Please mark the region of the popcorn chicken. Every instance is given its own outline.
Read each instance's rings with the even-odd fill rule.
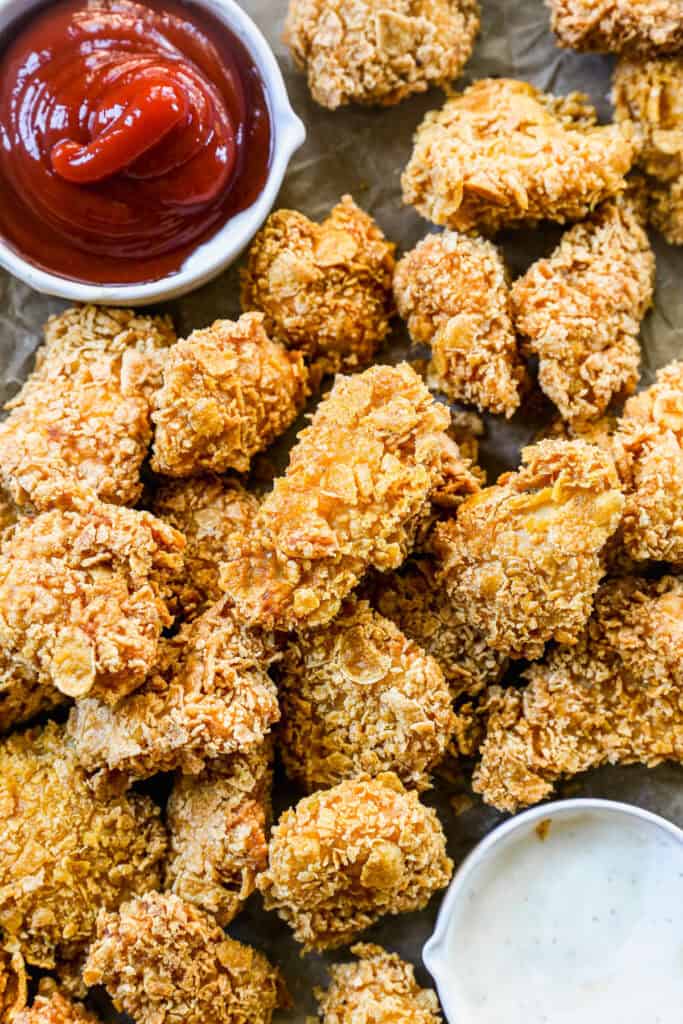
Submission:
[[[451,399],[474,404],[478,409],[511,416],[520,404],[520,392],[528,379],[519,353],[511,318],[509,280],[502,253],[491,243],[483,239],[448,231],[442,234],[429,235],[399,261],[394,278],[394,292],[399,313],[407,322],[413,342],[432,346],[432,359],[427,373],[430,386],[440,389]]]
[[[278,971],[257,951],[228,937],[210,916],[172,894],[151,893],[124,904],[117,913],[102,913],[98,919],[98,934],[90,950],[83,977],[88,985],[104,985],[117,1009],[130,1015],[139,1024],[208,1024],[270,1024],[274,1010],[285,1003],[284,987]]]
[[[640,349],[638,338],[641,322],[652,303],[655,279],[655,258],[633,203],[609,200],[586,221],[569,229],[551,256],[536,263],[512,288],[512,308],[516,330],[528,340],[528,349],[539,357],[539,381],[543,390],[557,406],[562,416],[569,421],[592,419],[603,415],[613,401],[634,391],[639,377]]]
[[[435,85],[445,85],[459,76],[472,51],[479,28],[479,10],[477,0],[349,0],[291,0],[285,28],[285,39],[299,67],[306,72],[311,93],[318,103],[332,110],[352,102],[364,104],[388,106]]]
[[[539,658],[547,641],[574,644],[592,609],[592,600],[605,570],[599,554],[620,523],[624,502],[613,461],[606,452],[585,442],[546,441],[522,450],[522,468],[516,473],[504,474],[495,485],[462,503],[456,518],[436,526],[433,547],[440,561],[437,582],[445,588],[452,602],[461,609],[471,627],[481,632],[491,647],[514,658]]]
[[[547,219],[562,222],[583,219],[598,203],[622,190],[634,156],[632,141],[616,125],[597,127],[595,110],[582,95],[575,93],[563,98],[545,95],[526,83],[509,79],[488,79],[477,82],[461,94],[448,99],[442,109],[428,114],[416,134],[412,157],[402,177],[404,203],[411,204],[429,221],[465,232],[475,229],[486,234]]]
[[[26,1008],[16,1016],[8,1018],[12,1024],[98,1024],[98,1018],[86,1009],[82,1004],[74,1002],[67,996],[55,988],[50,988],[41,984],[40,994],[36,996],[30,1009]]]
[[[269,868],[257,879],[267,910],[274,910],[293,927],[294,937],[309,950],[331,949],[346,944],[383,915],[421,910],[435,892],[447,885],[453,866],[445,851],[445,839],[436,812],[422,805],[415,792],[406,791],[395,774],[387,773],[372,779],[354,779],[302,799],[296,807],[285,812],[274,828],[269,847]]]
[[[391,291],[395,246],[388,242],[376,222],[346,194],[320,225],[296,211],[283,209],[272,214],[251,245],[246,266],[241,275],[241,296],[243,309],[263,311],[268,332],[288,347],[300,350],[311,364],[315,381],[327,373],[356,370],[367,366],[386,337],[394,310]]]
[[[24,1009],[27,999],[27,980],[23,957],[17,952],[11,954],[0,948],[0,1020],[9,1024],[17,1021],[17,1015]],[[24,1020],[24,1024],[30,1024],[29,1021]]]
[[[151,406],[153,391],[158,385],[163,355],[176,338],[169,318],[142,316],[130,310],[83,305],[51,318],[45,327],[45,344],[38,350],[35,368],[19,393],[7,405],[11,415],[0,425],[0,480],[17,506],[26,511],[43,510],[70,503],[76,495],[94,496],[118,505],[134,504],[141,494],[140,468],[151,440]]]
[[[156,393],[153,417],[155,428],[154,447],[151,465],[155,472],[175,477],[193,476],[206,471],[223,472],[232,469],[247,473],[253,455],[264,450],[294,422],[307,397],[307,375],[300,353],[289,352],[276,342],[271,341],[264,329],[262,314],[243,314],[238,321],[218,320],[210,327],[193,333],[173,347],[166,362],[162,388]]]
[[[546,0],[552,11],[552,27],[557,34],[561,45],[581,51],[640,54],[674,53],[683,49],[683,10],[679,0],[602,0],[598,3],[594,0]]]

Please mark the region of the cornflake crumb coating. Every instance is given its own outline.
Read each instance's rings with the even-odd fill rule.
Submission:
[[[306,72],[312,97],[321,105],[332,110],[350,103],[389,106],[435,85],[443,86],[458,77],[471,54],[480,27],[478,0],[291,0],[285,27],[285,39],[299,67]]]
[[[401,633],[394,624],[373,610],[366,601],[348,600],[335,620],[322,630],[308,632],[292,639],[284,652],[278,688],[282,712],[279,748],[287,774],[309,792],[363,774],[373,775],[393,770],[407,787],[428,788],[430,771],[443,758],[455,727],[450,692],[437,662]]]
[[[652,767],[666,760],[683,761],[683,712],[681,701],[683,642],[683,581],[670,577],[655,582],[632,577],[609,582],[600,590],[594,614],[576,647],[556,647],[545,662],[531,667],[526,673],[527,684],[523,690],[492,688],[486,701],[487,729],[472,787],[491,805],[510,812],[549,797],[558,780],[601,765],[641,763]]]
[[[402,177],[404,202],[415,206],[419,213],[435,223],[465,232],[475,229],[493,235],[502,228],[532,224],[543,219],[563,222],[583,219],[600,202],[622,190],[634,156],[632,143],[617,125],[597,126],[595,110],[583,95],[575,93],[563,98],[543,94],[527,83],[509,79],[481,79],[463,93],[450,98],[440,110],[429,112],[416,133],[412,157]]]
[[[673,245],[683,245],[683,100],[683,57],[667,59],[634,61],[624,59],[619,62],[614,79],[614,98],[617,121],[634,127],[638,165],[646,175],[649,202],[648,209],[649,222]]]
[[[217,320],[208,328],[196,331],[173,347],[166,362],[162,386],[156,394],[153,417],[155,432],[151,466],[155,472],[172,477],[194,476],[204,472],[249,471],[251,457],[265,449],[294,422],[307,397],[307,373],[300,354],[288,350],[268,337],[261,313],[244,314],[238,321]]]
[[[5,1024],[17,1021],[16,1015],[25,1007],[27,1000],[27,978],[23,958],[19,952],[10,953],[0,948],[0,1020]]]
[[[183,577],[174,582],[174,598],[185,619],[193,619],[222,597],[219,581],[220,562],[226,558],[229,537],[236,532],[247,532],[258,511],[259,499],[249,492],[235,479],[207,475],[189,479],[164,481],[157,486],[151,504],[152,512],[184,535],[186,542]]]
[[[431,345],[432,358],[428,371],[429,385],[441,390],[451,399],[473,404],[479,409],[511,416],[520,404],[520,390],[528,378],[519,352],[511,318],[509,278],[501,251],[488,240],[448,231],[441,234],[429,235],[399,261],[394,278],[394,292],[399,313],[407,321],[412,342]]]
[[[460,505],[457,517],[436,526],[433,547],[440,562],[437,584],[444,586],[452,602],[462,608],[471,626],[481,631],[492,648],[518,658],[540,658],[547,640],[574,644],[591,612],[593,597],[604,574],[601,551],[620,523],[624,502],[613,461],[606,451],[582,441],[548,441],[523,449],[521,470],[503,475],[496,484]]]
[[[372,779],[350,780],[302,799],[296,807],[285,812],[273,830],[269,847],[269,868],[257,879],[267,909],[276,911],[292,927],[295,939],[307,949],[325,950],[345,945],[384,915],[421,910],[434,893],[448,885],[453,866],[445,851],[445,838],[436,812],[422,805],[415,791],[406,791],[397,776],[387,772]]]
[[[199,776],[177,775],[168,803],[166,814],[170,846],[166,877],[166,888],[209,913],[224,927],[235,917],[255,888],[256,875],[267,866],[267,835],[271,813],[270,803],[272,782],[272,743],[266,741],[246,751],[212,761]]]
[[[153,392],[158,385],[165,351],[176,339],[168,317],[147,317],[130,310],[85,305],[51,318],[45,326],[45,343],[37,352],[35,368],[18,394],[7,405],[11,415],[0,425],[0,479],[17,506],[29,511],[42,510],[70,502],[74,495],[85,494],[119,505],[135,504],[141,493],[140,469],[152,436],[151,411]]]
[[[386,336],[394,310],[391,290],[395,246],[388,242],[376,222],[346,194],[321,224],[311,221],[300,212],[282,209],[272,214],[250,247],[246,266],[241,275],[241,298],[243,309],[263,311],[269,334],[291,348],[300,350],[311,364],[314,381],[326,373],[357,370],[369,365]]]
[[[94,933],[96,915],[100,908],[114,909],[126,898],[159,886],[161,864],[166,852],[166,834],[157,809],[148,797],[135,794],[103,800],[93,794],[68,742],[64,728],[49,722],[45,727],[10,736],[0,743],[0,922],[5,947],[19,951],[29,964],[49,969],[81,956]]]
[[[598,3],[594,0],[546,0],[552,11],[552,26],[563,46],[577,50],[645,55],[674,53],[683,49],[683,8],[679,0],[602,0]]]
[[[599,418],[614,400],[633,393],[638,382],[640,359],[639,331],[641,322],[653,301],[655,272],[655,258],[634,206],[626,201],[608,201],[586,221],[569,229],[552,255],[537,262],[512,288],[513,317],[517,331],[527,339],[529,349],[539,357],[539,383],[567,421]]]
[[[30,1008],[26,1008],[16,1016],[8,1018],[12,1024],[98,1024],[98,1018],[81,1004],[73,1001],[66,995],[55,988],[45,984],[43,979],[39,993],[34,1000]]]
[[[463,467],[456,444],[444,433],[450,422],[447,408],[436,403],[413,370],[406,363],[395,367],[377,365],[357,376],[337,378],[330,394],[319,405],[308,428],[300,433],[285,475],[276,480],[248,534],[230,538],[231,557],[222,567],[221,586],[233,597],[238,613],[245,619],[285,629],[323,625],[335,617],[343,601],[370,566],[386,571],[402,564],[423,521],[430,515],[430,498],[453,477],[461,479]]]
[[[320,1005],[320,1024],[440,1024],[442,1019],[436,994],[430,990],[422,989],[415,981],[413,966],[379,946],[367,944],[356,944],[350,951],[359,958],[357,962],[333,965],[330,969],[331,983],[327,991],[319,990],[315,993]]]
[[[172,894],[151,893],[122,905],[118,913],[103,913],[99,916],[97,937],[91,947],[84,971],[86,985],[104,985],[118,1010],[127,1013],[139,1024],[207,1024],[270,1024],[274,1010],[285,1003],[284,987],[278,971],[258,951],[227,937],[212,917]]]

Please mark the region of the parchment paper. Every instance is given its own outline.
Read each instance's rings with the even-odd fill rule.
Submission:
[[[322,217],[343,192],[348,192],[379,221],[388,236],[405,251],[431,229],[413,210],[401,206],[399,177],[410,155],[412,135],[426,111],[443,103],[443,94],[435,91],[384,111],[349,109],[331,113],[316,106],[280,40],[287,0],[243,0],[243,4],[272,43],[286,76],[292,102],[308,128],[308,140],[293,160],[278,204],[296,208],[314,218]],[[483,0],[483,31],[464,80],[493,75],[515,76],[558,93],[579,89],[589,93],[605,119],[609,119],[611,59],[567,53],[555,48],[543,0]],[[296,1006],[276,1019],[301,1024],[316,1010],[311,988],[326,982],[325,964],[347,955],[303,956],[278,917],[264,914],[257,896],[229,930],[236,937],[255,944],[284,969]],[[37,294],[0,271],[0,399],[13,394],[28,369],[43,321],[65,304]],[[643,329],[643,383],[650,383],[657,368],[683,352],[683,250],[675,250],[654,237],[659,266],[656,306]],[[683,826],[683,768],[664,766],[652,772],[639,768],[599,770],[565,787],[565,794],[608,797],[633,802],[662,814]],[[489,418],[481,452],[491,481],[501,469],[516,466],[519,447],[535,434],[551,407],[535,402],[509,424]],[[235,267],[215,282],[169,307],[180,335],[222,317],[240,314]],[[456,863],[503,817],[475,799],[472,808],[456,818],[448,802],[454,788],[442,782],[426,799],[437,807],[449,838],[449,850]],[[378,941],[416,963],[421,983],[430,983],[420,964],[420,950],[430,933],[439,902],[437,898],[426,912],[386,920],[366,934],[368,941]],[[555,244],[559,231],[514,233],[502,239],[511,266],[516,275]],[[393,362],[408,353],[406,336],[397,325],[389,349],[380,357]],[[276,789],[276,811],[295,801],[299,795],[281,779]]]

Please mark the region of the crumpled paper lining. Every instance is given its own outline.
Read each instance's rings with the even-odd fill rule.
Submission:
[[[244,0],[244,5],[274,46],[287,80],[293,104],[309,129],[307,142],[294,158],[277,205],[298,208],[312,218],[321,218],[345,191],[376,217],[387,234],[403,250],[413,246],[431,227],[411,209],[401,207],[400,174],[410,155],[412,135],[425,112],[444,101],[440,92],[432,92],[387,110],[346,109],[332,113],[315,106],[309,95],[304,77],[297,73],[280,39],[287,0]],[[529,80],[541,88],[563,93],[576,89],[589,92],[602,117],[609,120],[611,59],[563,52],[555,48],[542,0],[483,0],[483,32],[464,80],[505,75]],[[312,988],[326,983],[325,964],[346,957],[347,953],[302,957],[286,926],[274,915],[265,915],[256,896],[230,929],[231,934],[257,946],[283,968],[296,1006],[276,1019],[301,1024],[315,1011]],[[0,364],[2,368],[2,399],[14,393],[30,366],[42,322],[66,304],[40,295],[0,272]],[[560,794],[607,797],[637,803],[683,825],[683,769],[668,764],[652,772],[638,767],[602,769],[567,785]],[[683,252],[654,239],[658,261],[658,287],[655,308],[643,328],[643,382],[649,383],[658,367],[683,353]],[[550,412],[549,406],[534,402],[510,423],[489,418],[481,452],[491,480],[502,469],[516,466],[520,446],[531,440]],[[181,336],[217,318],[239,315],[238,273],[234,267],[212,284],[168,306]],[[449,850],[457,865],[477,841],[505,817],[475,800],[471,808],[456,818],[449,805],[452,786],[441,784],[425,799],[438,807],[449,838]],[[421,949],[432,929],[439,898],[423,913],[385,920],[363,936],[369,941],[380,942],[419,965]],[[560,231],[551,230],[510,234],[502,239],[512,271],[517,274],[554,246]],[[397,324],[390,348],[382,357],[393,362],[409,354],[406,336]],[[300,796],[282,781],[276,790],[276,813]],[[287,452],[281,447],[274,461],[282,467]],[[105,1020],[118,1019],[98,1001]],[[428,975],[418,966],[418,979],[428,985]]]

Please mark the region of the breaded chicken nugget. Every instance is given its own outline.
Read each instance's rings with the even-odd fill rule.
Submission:
[[[526,672],[527,686],[522,690],[492,688],[487,699],[488,728],[472,786],[494,807],[512,812],[550,796],[557,780],[605,764],[641,763],[652,766],[667,760],[683,761],[683,709],[681,703],[683,651],[683,581],[669,577],[656,582],[632,577],[608,582],[597,597],[595,612],[576,647],[556,647],[544,663],[533,666]]]
[[[436,812],[422,805],[416,793],[406,791],[396,775],[387,772],[375,778],[350,780],[302,799],[296,807],[285,812],[273,830],[269,848],[269,866],[256,883],[264,895],[266,909],[274,909],[293,928],[294,936],[307,950],[336,948],[349,942],[385,914],[395,914],[422,909],[434,893],[447,885],[454,867],[445,852],[445,838]]]
[[[416,133],[413,154],[402,178],[404,203],[412,204],[427,220],[462,231],[478,230],[491,235],[503,228],[531,224],[543,219],[563,222],[582,219],[600,202],[622,190],[634,156],[632,143],[616,125],[597,127],[595,111],[583,96],[575,93],[563,98],[543,94],[527,83],[509,79],[486,79],[448,100],[442,109],[429,113]]]
[[[41,985],[40,993],[35,998],[30,1008],[26,1008],[16,1016],[8,1018],[12,1024],[98,1024],[98,1018],[86,1009],[82,1004],[74,1002],[55,987],[51,987],[43,981]]]
[[[267,741],[244,752],[215,760],[198,776],[177,775],[168,803],[166,816],[169,833],[170,849],[166,875],[166,887],[180,897],[213,915],[221,926],[225,926],[234,918],[254,890],[256,875],[267,866],[267,831],[271,817],[270,796],[272,781],[272,744]]]
[[[383,571],[397,567],[405,558],[423,519],[429,515],[429,498],[445,483],[453,466],[461,466],[457,446],[444,432],[450,422],[447,410],[432,399],[423,383],[406,363],[395,367],[378,365],[354,377],[338,377],[332,390],[313,415],[311,425],[300,433],[285,475],[276,480],[272,492],[264,499],[251,532],[230,539],[231,555],[223,567],[221,584],[233,597],[239,614],[246,619],[285,629],[323,625],[335,617],[343,601],[371,565]]]
[[[44,728],[16,734],[0,742],[0,924],[6,947],[20,951],[27,963],[48,969],[81,956],[93,935],[98,909],[113,909],[133,895],[155,888],[160,884],[160,866],[166,850],[166,837],[157,809],[147,797],[139,795],[118,796],[104,801],[93,794],[69,744],[63,727],[49,722]]]
[[[278,689],[282,712],[280,750],[287,774],[309,792],[361,774],[376,775],[383,771],[394,771],[406,785],[422,790],[429,787],[429,772],[444,756],[455,726],[449,689],[437,662],[401,633],[394,624],[371,609],[367,602],[349,599],[337,618],[324,629],[304,633],[292,639],[285,651]]]
[[[263,326],[264,316],[252,313],[242,315],[238,321],[218,320],[209,328],[196,331],[173,347],[165,363],[162,388],[156,394],[153,418],[155,429],[152,467],[155,472],[174,477],[194,476],[206,471],[223,472],[232,469],[247,473],[253,455],[264,450],[294,422],[307,397],[307,373],[300,354],[291,352],[269,338]]]
[[[429,235],[399,261],[394,278],[394,292],[399,313],[406,320],[413,342],[432,346],[432,358],[428,372],[429,385],[441,389],[450,399],[474,404],[478,409],[511,416],[520,404],[520,390],[527,377],[519,352],[511,319],[509,279],[501,251],[489,241],[448,231],[441,234]]]
[[[0,480],[18,506],[28,510],[42,510],[62,504],[81,492],[115,504],[135,504],[141,492],[140,469],[151,439],[151,400],[158,383],[164,350],[176,340],[169,318],[143,316],[129,310],[84,305],[49,319],[45,329],[45,344],[37,353],[35,369],[19,392],[7,406],[12,413],[0,426]]]
[[[285,28],[285,39],[299,67],[307,73],[309,87],[314,99],[323,106],[333,110],[349,103],[390,106],[413,94],[423,92],[432,85],[445,85],[459,76],[472,51],[479,28],[479,7],[476,0],[344,0],[291,0]]]
[[[614,400],[634,392],[639,376],[640,352],[638,337],[642,320],[652,303],[655,279],[655,258],[633,203],[617,200],[604,203],[588,220],[568,230],[551,256],[536,263],[512,288],[512,307],[516,330],[527,339],[529,349],[539,357],[539,382],[544,391],[568,421],[592,419],[601,416]]]
[[[300,350],[311,364],[314,378],[341,370],[352,371],[367,366],[387,335],[393,308],[391,288],[395,246],[388,242],[376,222],[346,194],[320,225],[296,211],[283,209],[272,214],[251,245],[246,266],[242,273],[241,301],[244,309],[263,311],[268,332],[288,347]]]
[[[274,1010],[284,1002],[283,985],[278,971],[257,951],[227,937],[212,917],[172,894],[151,893],[122,905],[118,913],[103,913],[99,916],[97,936],[90,950],[83,977],[88,985],[104,985],[117,1009],[132,1016],[137,1024],[209,1024],[270,1024]]]
[[[523,450],[521,470],[501,476],[497,484],[461,504],[456,518],[437,525],[432,546],[440,561],[437,583],[444,586],[452,602],[462,609],[470,625],[481,632],[492,648],[517,658],[539,658],[548,640],[574,644],[590,613],[594,595],[605,571],[599,553],[620,524],[624,503],[615,466],[608,453],[583,441],[546,441]]]
[[[209,475],[189,479],[164,481],[156,488],[151,503],[151,508],[154,514],[182,533],[186,541],[183,576],[173,582],[174,597],[186,620],[195,617],[221,598],[222,592],[219,583],[220,562],[227,557],[229,536],[235,532],[246,533],[257,514],[259,505],[258,498],[246,490],[236,479]]]
[[[679,52],[683,47],[683,8],[679,0],[582,0],[546,0],[552,11],[552,27],[557,34],[561,45],[578,50],[646,55]]]
[[[27,978],[23,958],[19,952],[10,953],[0,948],[0,1020],[3,1024],[15,1022],[20,1011],[24,1009],[27,999]],[[24,1024],[29,1024],[25,1020]]]

